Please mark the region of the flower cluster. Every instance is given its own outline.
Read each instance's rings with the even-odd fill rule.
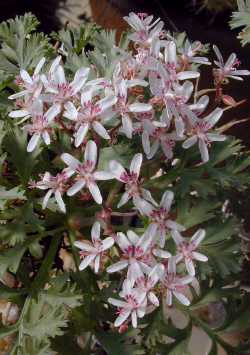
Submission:
[[[119,293],[120,299],[110,297],[108,302],[118,308],[118,316],[113,325],[120,327],[131,320],[133,327],[137,327],[137,320],[159,306],[161,297],[168,306],[172,306],[174,297],[184,305],[189,306],[188,289],[195,280],[196,261],[206,262],[208,258],[197,250],[205,235],[204,229],[197,230],[191,238],[185,227],[176,222],[176,215],[171,207],[174,200],[174,193],[168,190],[164,192],[159,204],[144,185],[143,166],[157,156],[172,163],[176,157],[175,148],[188,149],[198,143],[202,163],[209,162],[209,150],[212,142],[223,141],[226,137],[218,133],[214,127],[223,114],[223,107],[219,107],[222,100],[222,86],[226,78],[241,79],[240,75],[249,75],[249,71],[237,69],[239,62],[233,53],[225,63],[217,47],[213,47],[217,58],[214,74],[218,107],[211,107],[208,94],[200,95],[197,91],[201,65],[212,65],[207,58],[200,56],[202,46],[200,42],[188,43],[180,50],[173,38],[163,30],[163,22],[145,14],[130,13],[125,19],[133,31],[129,38],[134,46],[131,52],[118,51],[111,76],[102,77],[96,68],[79,68],[73,78],[68,79],[61,55],[57,57],[51,63],[47,63],[45,58],[41,58],[32,75],[22,69],[15,81],[21,90],[9,97],[16,102],[16,109],[9,113],[26,132],[29,138],[26,151],[31,154],[39,145],[52,146],[62,132],[69,136],[71,147],[70,154],[62,149],[60,156],[63,169],[54,176],[47,171],[42,174],[39,181],[32,182],[30,187],[47,191],[42,203],[42,209],[47,208],[50,198],[54,198],[60,210],[66,214],[67,198],[87,191],[88,200],[105,207],[101,181],[117,180],[122,194],[117,205],[110,209],[125,207],[132,203],[138,219],[143,216],[147,227],[141,237],[131,230],[115,233],[111,227],[109,237],[101,240],[101,226],[106,223],[95,220],[91,232],[91,240],[80,240],[75,242],[75,246],[80,249],[80,271],[89,266],[96,272],[118,273],[121,277],[123,286]],[[101,146],[107,143],[111,145],[119,138],[129,144],[136,140],[139,135],[141,143],[128,168],[116,160],[110,160],[106,170],[100,170],[98,166]],[[172,243],[175,247],[175,253],[170,253],[168,246]]]

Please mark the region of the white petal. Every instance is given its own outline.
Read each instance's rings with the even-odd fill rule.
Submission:
[[[120,232],[118,232],[116,236],[115,242],[116,240],[116,242],[119,246],[122,251],[124,251],[131,246],[131,244],[127,237],[124,233]]]
[[[148,202],[143,199],[139,199],[137,203],[137,206],[139,210],[142,215],[150,216],[154,209],[154,207]]]
[[[214,126],[219,120],[221,117],[223,113],[223,110],[222,109],[217,107],[216,109],[207,116],[204,119],[205,122],[208,123],[210,128]]]
[[[195,276],[195,269],[193,261],[187,258],[185,258],[185,262],[186,268],[190,276]]]
[[[97,255],[94,262],[94,272],[97,273],[98,273],[100,265],[100,255]]]
[[[202,161],[205,163],[209,161],[209,155],[207,146],[204,140],[200,139],[199,140],[199,148],[201,155]]]
[[[134,310],[131,315],[132,320],[132,324],[133,328],[137,328],[137,315],[135,310]]]
[[[114,244],[114,239],[112,237],[109,237],[105,238],[102,242],[102,251],[104,251],[111,248]]]
[[[126,170],[123,167],[118,161],[112,160],[111,160],[109,164],[109,168],[111,172],[117,180],[122,181],[121,177],[125,172],[126,174]]]
[[[186,149],[187,149],[194,145],[197,141],[197,136],[195,135],[191,137],[184,141],[184,143],[182,145],[183,148]]]
[[[88,188],[93,198],[97,204],[102,204],[102,198],[99,188],[96,183],[89,183],[88,186]]]
[[[200,75],[200,73],[195,71],[182,71],[184,72],[179,72],[177,75],[178,80],[182,80],[191,79],[198,78]]]
[[[118,327],[126,321],[129,316],[131,312],[132,311],[123,310],[122,312],[117,318],[114,323],[114,326],[117,327]]]
[[[93,176],[95,180],[109,180],[114,178],[113,174],[111,172],[103,171],[97,171],[95,172],[94,172]]]
[[[92,124],[93,128],[98,135],[105,139],[110,139],[110,137],[107,131],[101,123],[97,121],[94,121]]]
[[[79,270],[81,271],[85,269],[86,267],[90,265],[90,263],[94,260],[96,256],[95,254],[90,254],[92,255],[87,255],[81,262],[79,266]]]
[[[120,261],[108,267],[107,270],[108,273],[112,273],[122,270],[128,266],[128,262],[129,261],[124,260]]]
[[[66,208],[60,192],[57,189],[55,192],[55,198],[57,202],[58,205],[63,213],[66,213]]]
[[[148,297],[148,298],[152,304],[156,306],[157,308],[159,305],[159,301],[155,294],[153,292],[149,292]]]
[[[63,115],[65,115],[63,116],[72,120],[76,120],[78,115],[78,112],[76,108],[72,102],[67,102],[64,106],[66,110]]]
[[[51,68],[50,66],[49,74],[51,74],[55,71],[59,64],[61,60],[61,56],[58,56],[52,63]]]
[[[53,192],[53,190],[51,189],[49,190],[48,190],[43,200],[42,207],[42,209],[45,209],[47,206],[49,199],[51,196]]]
[[[192,254],[194,259],[195,259],[202,262],[206,262],[208,261],[208,257],[198,252],[193,252]]]
[[[64,70],[62,66],[60,65],[59,65],[54,73],[56,79],[59,85],[67,83],[66,82],[66,80]]]
[[[173,291],[174,296],[179,300],[179,302],[186,306],[189,306],[190,304],[190,302],[187,297],[180,293],[181,292]]]
[[[134,232],[131,230],[130,229],[127,233],[128,238],[131,243],[131,244],[136,245],[136,244],[139,240],[139,236]]]
[[[143,149],[146,155],[149,155],[150,153],[150,143],[149,136],[148,132],[144,131],[143,130],[142,137],[142,143]]]
[[[45,114],[44,116],[47,118],[48,122],[50,122],[60,113],[61,109],[61,105],[57,104],[54,104]]]
[[[13,118],[17,118],[24,117],[30,114],[29,111],[22,109],[24,110],[18,110],[12,111],[9,113],[9,117]]]
[[[67,194],[68,196],[72,196],[79,192],[85,185],[85,180],[81,179],[82,180],[78,180],[73,186],[68,189]]]
[[[80,249],[84,251],[86,251],[94,254],[96,251],[96,249],[90,244],[86,242],[82,241],[76,241],[74,242],[74,246],[75,246]]]
[[[93,243],[98,240],[100,240],[100,236],[101,226],[99,222],[97,220],[93,225],[91,229],[91,236]]]
[[[166,302],[168,306],[171,306],[172,304],[172,290],[171,292],[168,288],[167,291],[167,293]]]
[[[116,299],[112,298],[108,298],[108,302],[113,305],[120,308],[123,308],[127,306],[127,303],[123,301]]]
[[[104,98],[97,102],[97,105],[100,106],[101,110],[101,112],[105,111],[106,110],[112,106],[117,102],[117,97],[113,95],[109,95],[111,96],[108,96]]]
[[[181,231],[185,231],[186,228],[185,227],[181,225],[176,222],[173,221],[169,219],[166,223],[168,228],[174,230]]]
[[[167,259],[171,257],[171,254],[167,251],[160,249],[154,249],[153,252],[154,255],[164,259]]]
[[[44,56],[38,63],[36,66],[35,70],[34,71],[34,75],[40,74],[39,73],[41,70],[46,60]]]
[[[130,112],[137,112],[135,113],[142,112],[146,112],[151,110],[152,108],[153,107],[149,104],[142,103],[136,102],[137,103],[130,104],[128,107]]]
[[[197,230],[190,240],[195,247],[197,248],[200,243],[202,242],[205,237],[206,232],[205,231],[204,229],[200,229],[198,230]]]
[[[131,117],[130,119],[129,115],[122,115],[122,127],[124,132],[127,137],[127,138],[131,139],[132,137],[133,127]]]
[[[46,131],[45,131],[42,133],[42,137],[46,145],[49,145],[51,141],[50,138],[49,133]]]
[[[28,93],[28,90],[24,90],[19,92],[18,92],[9,96],[8,98],[12,100],[16,99],[25,95]]]
[[[131,162],[130,167],[130,173],[133,173],[137,175],[138,176],[139,176],[142,162],[143,158],[142,154],[140,153],[136,154],[135,154]]]
[[[170,210],[174,197],[174,195],[172,191],[166,190],[168,191],[165,191],[162,197],[161,201],[160,206],[165,208],[168,212]]]
[[[32,152],[36,147],[40,138],[40,134],[38,133],[36,133],[32,135],[31,139],[30,139],[28,144],[27,149],[28,152]]]
[[[184,239],[181,235],[177,230],[172,230],[171,233],[172,236],[174,241],[177,246],[183,242],[184,240]]]
[[[85,162],[92,162],[93,166],[93,168],[95,167],[97,159],[97,147],[95,142],[91,140],[87,142],[86,148],[84,154],[84,158]]]
[[[117,203],[117,208],[119,208],[128,202],[130,198],[130,195],[126,192],[124,193],[123,194],[118,204]]]
[[[224,135],[223,135],[216,133],[207,133],[207,138],[211,141],[222,141],[226,140],[226,136]]]
[[[89,124],[84,124],[80,126],[75,135],[75,147],[78,147],[82,144],[87,133],[89,128]]]
[[[20,75],[23,81],[29,84],[33,84],[33,81],[29,74],[26,70],[22,69],[21,68]]]
[[[76,170],[81,163],[75,158],[71,155],[67,153],[63,153],[61,156],[61,158],[65,164],[67,164],[72,170]]]

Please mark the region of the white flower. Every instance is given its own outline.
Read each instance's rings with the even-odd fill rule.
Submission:
[[[125,185],[125,193],[123,194],[117,207],[119,208],[129,201],[132,197],[135,207],[139,209],[139,202],[141,199],[145,199],[154,203],[155,203],[149,191],[141,187],[141,184],[139,178],[140,171],[143,157],[141,153],[139,153],[134,155],[130,165],[130,170],[131,171],[127,172],[120,163],[114,160],[110,161],[109,168],[114,177],[119,181],[123,182]]]
[[[81,68],[76,71],[74,78],[72,82],[68,82],[65,77],[64,68],[60,64],[61,58],[59,55],[53,62],[51,66],[47,78],[45,74],[41,76],[45,89],[48,95],[44,95],[44,99],[48,102],[63,104],[67,102],[79,92],[85,83],[88,77],[89,72],[90,68]]]
[[[165,271],[163,274],[161,278],[162,285],[166,290],[166,302],[168,306],[171,306],[173,297],[174,295],[178,300],[179,302],[187,306],[191,305],[188,299],[184,294],[184,292],[188,284],[192,282],[193,278],[194,277],[188,276],[184,277],[180,277],[176,275],[176,261],[175,257],[171,257],[168,261],[167,268],[166,266]]]
[[[189,241],[188,238],[183,238],[179,232],[177,231],[172,231],[171,233],[174,240],[177,246],[177,253],[176,258],[177,262],[178,262],[184,259],[187,271],[191,276],[195,276],[195,269],[193,261],[194,260],[205,262],[209,259],[204,255],[196,251],[200,243],[201,243],[205,236],[205,230],[201,229],[199,229],[192,237]]]
[[[61,173],[57,174],[56,176],[52,176],[49,172],[46,172],[43,177],[42,180],[38,181],[35,185],[38,189],[44,190],[48,190],[43,200],[42,208],[45,209],[51,196],[54,194],[57,203],[60,209],[63,213],[66,213],[66,209],[62,196],[66,189],[66,185],[69,175],[66,170]]]
[[[204,57],[197,56],[195,55],[201,51],[203,46],[201,42],[197,41],[190,43],[187,39],[183,47],[184,48],[180,48],[180,52],[182,53],[181,58],[184,64],[196,63],[199,64],[211,65],[211,62],[209,62],[208,58]]]
[[[81,106],[79,110],[77,110],[73,103],[69,102],[65,104],[65,109],[64,116],[69,119],[75,122],[75,135],[75,146],[79,147],[82,143],[87,134],[89,129],[93,129],[98,135],[105,139],[111,139],[107,131],[103,125],[104,115],[106,111],[110,108],[116,103],[117,99],[114,95],[110,95],[103,98],[95,102],[92,99],[92,95],[93,91],[91,90],[88,92],[84,92],[81,96]]]
[[[229,78],[237,80],[244,80],[240,77],[243,76],[250,75],[250,71],[246,70],[237,70],[236,68],[240,65],[240,61],[237,58],[236,54],[234,53],[231,54],[225,64],[222,56],[217,46],[213,45],[213,49],[217,57],[217,60],[213,62],[220,68],[216,69],[219,81],[223,81],[225,78]]]
[[[31,119],[31,123],[24,126],[24,129],[27,130],[31,137],[28,144],[27,149],[28,152],[32,152],[36,147],[40,139],[44,141],[47,146],[51,143],[50,134],[52,129],[51,125],[54,119],[60,112],[60,105],[56,104],[49,108],[47,112],[43,113],[43,104],[39,99],[36,103],[36,107],[34,111],[33,115]]]
[[[121,115],[122,119],[122,129],[126,136],[131,139],[132,138],[133,128],[132,120],[130,115],[133,113],[146,112],[152,110],[152,106],[149,104],[137,102],[131,103],[128,102],[128,92],[127,94],[128,86],[128,82],[123,79],[121,79],[116,81],[115,84],[115,93],[117,97],[117,102],[115,107],[115,111]]]
[[[171,219],[170,215],[170,211],[174,196],[173,192],[167,190],[163,195],[159,207],[153,206],[146,201],[141,200],[139,203],[139,207],[143,214],[147,215],[150,220],[150,225],[154,226],[156,230],[156,234],[159,239],[159,243],[162,248],[165,244],[166,233],[171,230],[185,231],[185,227],[177,223]]]
[[[43,57],[39,62],[35,68],[33,75],[31,77],[29,74],[26,70],[22,69],[21,68],[20,74],[20,78],[17,79],[18,85],[24,89],[24,90],[9,96],[9,99],[16,99],[26,95],[26,96],[30,96],[35,99],[36,99],[40,96],[43,86],[42,82],[41,81],[41,77],[40,72],[45,62],[45,58]]]
[[[94,269],[95,273],[98,273],[100,266],[101,260],[104,252],[112,247],[114,243],[114,239],[112,237],[108,237],[101,241],[100,234],[101,227],[99,222],[95,222],[92,227],[91,231],[91,235],[92,243],[88,240],[82,241],[77,241],[73,244],[81,250],[80,255],[82,260],[79,266],[79,270],[81,271],[83,270],[92,263],[94,264]]]
[[[151,43],[153,39],[158,38],[161,32],[164,25],[164,24],[159,18],[153,22],[153,16],[146,16],[148,15],[143,13],[135,14],[134,12],[130,12],[128,17],[126,16],[125,15],[124,19],[132,28],[136,32],[129,36],[129,37],[133,42],[139,43],[143,45],[147,45]]]
[[[164,271],[164,266],[161,264],[156,264],[149,272],[148,274],[144,275],[139,267],[138,266],[135,270],[136,274],[136,278],[135,282],[136,286],[142,293],[146,293],[147,301],[156,307],[160,306],[159,305],[159,301],[154,291],[154,288]],[[120,295],[122,297],[121,292]]]
[[[110,273],[116,272],[128,268],[127,274],[127,278],[132,282],[134,282],[138,274],[137,270],[138,266],[142,272],[146,272],[154,260],[151,253],[152,246],[152,242],[154,237],[154,231],[151,227],[146,230],[144,234],[140,238],[137,234],[130,230],[127,232],[127,236],[121,232],[117,233],[115,240],[122,252],[123,253],[120,258],[121,260],[112,265],[107,268],[107,272]]]
[[[126,322],[129,317],[131,317],[132,325],[135,329],[137,326],[137,318],[141,318],[145,315],[147,302],[146,299],[146,294],[137,289],[132,288],[132,284],[129,280],[125,280],[123,284],[123,291],[122,293],[125,300],[121,300],[110,298],[108,300],[109,303],[119,308],[119,315],[115,321],[114,326],[119,327],[125,322]]]
[[[208,147],[210,146],[212,141],[225,141],[226,137],[217,133],[209,133],[210,129],[215,125],[223,114],[223,110],[217,107],[214,111],[204,118],[200,119],[194,115],[191,124],[191,137],[186,140],[182,145],[185,150],[189,148],[198,142],[201,155],[203,163],[206,163],[209,159]]]
[[[102,197],[99,189],[96,183],[96,180],[108,180],[113,178],[112,174],[108,172],[104,171],[95,171],[97,160],[97,147],[94,141],[88,141],[85,151],[84,156],[84,163],[82,163],[75,158],[71,155],[67,153],[62,154],[61,159],[68,165],[72,172],[76,174],[76,181],[73,186],[68,189],[67,194],[69,197],[74,195],[86,186],[89,190],[92,196],[96,203],[101,204],[102,202]]]

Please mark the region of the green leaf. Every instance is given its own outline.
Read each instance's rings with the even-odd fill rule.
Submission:
[[[31,153],[27,153],[27,133],[19,128],[17,127],[10,130],[5,138],[4,143],[6,150],[10,155],[10,159],[14,166],[22,184],[26,186],[30,178],[33,169],[36,163],[36,159],[39,153],[39,149],[37,149]]]
[[[24,190],[20,190],[20,187],[15,187],[10,190],[5,190],[7,189],[3,186],[0,186],[0,210],[3,210],[5,207],[8,201],[19,200],[26,200],[26,196],[24,196],[25,192]]]
[[[22,258],[27,247],[18,245],[17,247],[11,248],[8,249],[0,252],[0,276],[2,277],[4,273],[8,270],[14,273],[16,273]]]

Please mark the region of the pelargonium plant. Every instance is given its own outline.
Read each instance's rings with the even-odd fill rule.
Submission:
[[[191,43],[184,35],[173,35],[166,30],[162,21],[146,14],[131,13],[124,18],[130,27],[117,46],[114,32],[106,32],[95,26],[77,29],[66,29],[47,37],[35,31],[37,20],[30,14],[0,24],[1,49],[0,53],[1,163],[0,227],[1,249],[0,259],[1,295],[12,311],[2,320],[1,335],[11,354],[108,354],[192,354],[190,342],[195,329],[207,334],[210,354],[217,354],[217,348],[222,347],[230,354],[248,353],[245,340],[246,316],[249,312],[248,297],[241,280],[242,253],[240,237],[244,234],[242,218],[236,207],[250,182],[247,170],[250,162],[239,140],[224,134],[235,122],[225,123],[226,112],[242,103],[227,94],[226,87],[232,79],[243,80],[250,72],[239,68],[239,61],[234,53],[225,59],[216,45],[208,55],[208,47],[198,42]],[[224,334],[237,327],[243,332],[238,348],[224,340]],[[210,76],[211,87],[201,87],[205,76]],[[178,314],[183,318],[180,325],[176,319]]]

